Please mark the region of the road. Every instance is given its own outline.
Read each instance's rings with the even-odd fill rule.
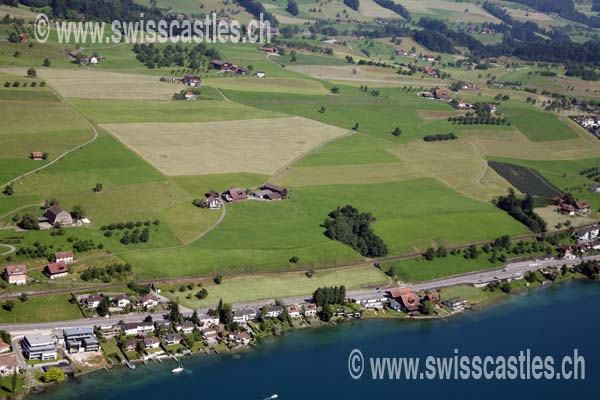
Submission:
[[[414,284],[408,284],[401,286],[410,288],[414,291],[421,291],[459,285],[466,285],[485,284],[494,280],[514,278],[530,271],[535,271],[551,267],[559,268],[565,265],[572,267],[584,261],[600,261],[600,255],[596,255],[573,259],[549,259],[524,261],[511,263],[500,269],[480,271]],[[0,329],[6,330],[13,334],[24,334],[37,331],[81,327],[87,327],[99,325],[115,324],[119,321],[130,322],[140,322],[146,315],[132,314],[130,315],[119,315],[112,318],[95,318],[66,321],[43,323],[0,324]],[[384,288],[349,291],[347,297],[353,299],[361,299],[384,295],[389,288]],[[272,303],[275,299],[267,299],[263,300],[235,304],[234,309],[238,309],[251,307],[258,308],[266,304]],[[301,303],[308,299],[311,295],[306,295],[280,299],[287,304],[296,304]],[[150,314],[154,320],[159,320],[164,318],[167,312]],[[181,311],[184,316],[190,316],[193,311],[185,309]],[[208,309],[198,309],[199,314],[207,313]]]
[[[9,249],[10,250],[0,253],[0,256],[2,256],[10,254],[16,251],[16,250],[15,246],[0,243],[0,247],[5,247]]]

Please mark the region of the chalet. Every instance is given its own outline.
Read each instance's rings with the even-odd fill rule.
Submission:
[[[140,303],[139,303],[141,307],[156,307],[159,303],[152,294],[147,294],[140,299]]]
[[[54,253],[53,258],[56,263],[63,263],[67,264],[76,261],[76,260],[72,251],[67,251],[63,252],[60,252]]]
[[[420,96],[427,99],[435,99],[435,97],[433,93],[429,92],[422,92],[421,91]]]
[[[124,308],[131,304],[131,300],[129,296],[125,294],[118,294],[113,300],[116,305],[120,308]]]
[[[183,83],[183,78],[173,77],[161,77],[159,82],[174,83],[178,84]]]
[[[54,226],[58,224],[59,225],[73,225],[73,220],[71,214],[66,211],[57,205],[53,205],[47,209],[44,216],[50,224]]]
[[[277,54],[279,53],[279,49],[276,47],[268,47],[264,46],[260,48],[260,50],[268,54]]]
[[[574,205],[575,209],[575,212],[581,214],[586,214],[590,212],[590,204],[584,201],[576,201]]]
[[[433,55],[424,55],[420,58],[424,61],[432,62],[436,61],[436,57]]]
[[[274,305],[270,305],[272,306],[266,306],[264,311],[264,315],[261,316],[264,318],[275,318],[279,317],[282,313],[284,309],[280,306]]]
[[[233,320],[238,323],[244,324],[251,321],[255,321],[257,317],[257,313],[255,309],[253,308],[248,308],[246,309],[242,309],[234,311],[234,313]]]
[[[19,40],[20,42],[24,42],[28,41],[29,37],[29,35],[25,33],[20,33],[19,36]]]
[[[453,311],[463,311],[468,304],[468,302],[464,299],[460,297],[456,297],[443,301],[443,305],[447,307]]]
[[[288,305],[290,306],[286,306],[288,313],[291,318],[300,318],[301,316],[300,308],[296,305]]]
[[[165,343],[168,345],[176,345],[180,344],[183,340],[183,337],[180,335],[176,333],[170,333],[165,336]]]
[[[567,203],[562,203],[559,208],[559,212],[564,215],[574,216],[575,214],[575,207]]]
[[[123,345],[123,348],[125,352],[131,352],[136,351],[138,342],[136,339],[128,339],[130,340],[126,340]]]
[[[198,76],[192,75],[186,75],[182,80],[183,83],[187,86],[193,87],[197,87],[201,86],[201,80]]]
[[[42,160],[44,159],[44,155],[43,152],[33,151],[35,152],[31,152],[31,158],[36,161]]]
[[[103,295],[93,294],[83,298],[82,303],[89,309],[93,309],[98,308],[103,299]]]
[[[259,78],[264,78],[266,76],[265,72],[261,71],[257,71],[255,74],[256,77]]]
[[[471,109],[473,106],[469,103],[461,99],[459,100],[457,100],[455,104],[455,107],[460,110]]]
[[[146,336],[148,337],[144,337],[143,342],[145,350],[146,349],[155,349],[160,347],[160,340],[158,337],[154,336]]]
[[[205,197],[202,201],[202,202],[207,208],[212,209],[220,209],[221,207],[221,202],[219,198],[219,193],[213,192],[215,191],[211,191],[207,193],[206,192]]]
[[[493,103],[487,103],[485,106],[486,110],[491,113],[496,113],[497,111],[497,105]]]
[[[196,326],[193,322],[188,321],[184,321],[186,322],[181,323],[176,326],[177,330],[183,333],[184,334],[188,334],[192,333]]]
[[[438,69],[430,66],[427,66],[421,69],[421,70],[426,73],[429,77],[434,78],[439,78],[440,74]]]
[[[407,312],[411,312],[418,311],[420,307],[420,301],[417,295],[409,288],[395,288],[389,291],[391,297],[399,301],[402,305],[403,311]]]
[[[0,376],[11,376],[15,374],[19,373],[19,367],[15,353],[6,354],[0,355]]]
[[[304,313],[304,315],[307,317],[315,317],[317,313],[317,308],[316,304],[310,303],[306,303],[302,306]]]
[[[239,202],[244,201],[248,199],[248,196],[245,189],[239,188],[231,188],[222,194],[223,199],[228,202]]]
[[[189,91],[187,91],[184,95],[185,99],[188,100],[196,100],[196,96],[193,92]]]
[[[442,89],[438,88],[433,90],[433,94],[435,99],[440,100],[448,101],[452,99],[452,95],[451,92],[446,89]]]
[[[62,262],[59,263],[53,262],[47,265],[44,272],[46,276],[47,276],[51,279],[54,279],[64,277],[68,275],[68,268],[66,264]]]
[[[7,343],[0,339],[0,354],[2,354],[10,351],[11,347],[11,345]]]
[[[18,265],[9,265],[5,267],[3,272],[4,278],[9,284],[22,285],[26,285],[28,277],[27,274],[27,267],[22,264]]]
[[[225,62],[221,60],[216,60],[216,59],[211,61],[212,66],[216,69],[221,71],[225,71],[234,72],[237,67],[233,64],[228,62]]]
[[[283,198],[287,198],[288,196],[288,189],[285,188],[280,186],[269,183],[265,183],[265,184],[261,186],[261,190],[270,191],[274,193],[278,194]]]

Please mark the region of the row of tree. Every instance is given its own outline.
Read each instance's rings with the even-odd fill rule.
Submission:
[[[535,200],[529,193],[525,198],[520,198],[516,196],[514,191],[511,187],[507,196],[500,196],[497,201],[497,206],[501,209],[505,211],[514,218],[525,225],[529,227],[530,230],[536,233],[546,232],[546,223],[539,215],[534,212]]]
[[[344,285],[339,286],[331,287],[321,287],[315,290],[312,297],[313,301],[317,306],[322,307],[335,304],[342,305],[346,300],[346,289]]]

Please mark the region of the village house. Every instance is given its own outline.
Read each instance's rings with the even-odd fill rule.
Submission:
[[[201,80],[198,76],[192,75],[186,75],[182,80],[183,83],[187,86],[193,87],[197,87],[201,86]]]
[[[164,320],[160,320],[154,321],[154,325],[156,329],[165,331],[169,330],[171,326],[171,322],[169,320],[163,319]]]
[[[15,353],[11,353],[7,354],[0,355],[0,376],[10,376],[19,373],[19,367]]]
[[[60,263],[52,262],[46,266],[44,273],[47,276],[51,279],[55,279],[67,276],[69,271],[68,268],[64,262],[58,262]]]
[[[385,297],[378,295],[375,296],[366,298],[354,299],[354,302],[361,305],[366,309],[382,309],[384,306],[388,301]]]
[[[207,327],[211,326],[216,325],[219,323],[219,318],[216,316],[205,315],[201,315],[200,317],[199,315],[199,321],[202,326]],[[234,316],[235,318],[235,314],[234,312]]]
[[[219,60],[212,60],[211,63],[215,69],[225,72],[232,72],[241,75],[245,74],[247,72],[241,67],[239,67],[234,64],[226,62]]]
[[[194,323],[189,321],[184,321],[186,322],[181,323],[176,326],[176,329],[184,334],[188,334],[192,333],[195,328],[196,327]]]
[[[394,310],[397,311],[402,311],[402,305],[397,300],[392,298],[389,302],[389,307]]]
[[[250,338],[249,334],[245,332],[234,332],[229,334],[229,339],[232,340],[237,343],[243,345],[247,345],[249,344],[251,339]]]
[[[421,71],[426,73],[429,77],[434,78],[439,78],[440,74],[438,69],[434,67],[428,66],[424,66],[426,67],[420,68]]]
[[[243,324],[247,323],[248,322],[255,321],[257,317],[257,313],[255,309],[253,308],[249,308],[245,309],[235,310],[234,313],[233,320],[238,323]]]
[[[419,310],[420,306],[420,301],[417,295],[409,288],[395,288],[389,291],[391,297],[399,301],[402,306],[403,311],[408,312],[414,312]]]
[[[57,357],[56,342],[54,338],[49,335],[34,334],[32,335],[25,335],[21,343],[23,353],[28,360],[40,360],[44,361],[51,360],[55,360]]]
[[[203,329],[201,332],[202,336],[205,341],[210,344],[214,344],[217,343],[217,332],[215,329],[211,328],[206,328],[208,329]]]
[[[440,100],[448,101],[452,99],[452,95],[450,91],[446,89],[439,88],[435,89],[434,89],[432,93],[433,93],[435,99]]]
[[[103,299],[103,296],[98,294],[94,294],[83,297],[81,301],[88,309],[93,309],[98,308]]]
[[[129,296],[125,294],[118,294],[113,300],[117,307],[122,308],[124,308],[131,304],[131,300]]]
[[[456,312],[461,311],[462,311],[468,306],[468,302],[464,299],[461,297],[456,297],[443,301],[443,305]]]
[[[130,340],[126,340],[123,345],[123,350],[126,352],[132,352],[137,350],[137,346],[138,342],[136,339],[128,339]]]
[[[31,152],[31,158],[36,161],[39,161],[44,159],[44,157],[43,152],[33,151],[35,152]]]
[[[63,263],[67,264],[76,261],[76,260],[72,251],[67,251],[63,252],[60,252],[54,253],[53,258],[56,263]]]
[[[248,196],[245,189],[239,188],[231,188],[222,194],[223,199],[228,202],[239,202],[244,201],[248,199]]]
[[[433,55],[424,55],[420,58],[424,61],[432,62],[436,61],[436,57]]]
[[[302,306],[304,314],[307,317],[315,317],[317,313],[317,308],[316,304],[310,303],[306,303]]]
[[[176,333],[168,333],[165,337],[165,343],[168,345],[176,345],[180,344],[183,340],[183,338],[180,334]]]
[[[0,339],[0,354],[2,354],[10,351],[11,347],[11,345],[7,343]]]
[[[287,309],[288,313],[291,318],[300,318],[301,316],[301,312],[300,308],[296,305],[290,305],[285,307],[287,307]]]
[[[153,323],[150,320],[145,322],[141,322],[127,323],[123,324],[122,328],[125,335],[129,336],[138,335],[143,335],[153,331],[154,327]]]
[[[588,202],[582,201],[576,201],[574,205],[575,209],[575,212],[579,214],[588,214],[590,211],[590,206]]]
[[[44,217],[51,225],[56,226],[57,224],[62,226],[73,225],[73,220],[71,214],[66,211],[57,205],[53,205],[47,209],[45,213]]]
[[[269,183],[265,183],[265,184],[261,186],[261,190],[270,191],[274,193],[278,194],[283,198],[287,198],[288,196],[288,189],[285,188],[280,186]]]
[[[426,301],[429,301],[435,304],[439,304],[440,300],[440,295],[438,291],[434,290],[431,290],[427,291],[424,297],[425,302]]]
[[[264,318],[277,318],[282,314],[283,310],[284,309],[280,306],[274,305],[268,305],[270,306],[266,306],[264,311],[264,315],[260,315]]]
[[[268,47],[264,46],[260,48],[260,50],[268,54],[277,54],[279,53],[279,49],[276,47]]]
[[[28,277],[27,274],[27,267],[23,264],[18,265],[9,265],[4,268],[3,276],[6,281],[10,284],[21,285],[26,285]]]
[[[155,349],[160,347],[160,340],[158,337],[154,336],[147,336],[143,338],[144,349]]]
[[[497,111],[497,105],[493,103],[487,103],[485,106],[486,110],[491,113],[496,113]]]
[[[184,94],[185,100],[196,100],[196,96],[193,92],[189,91],[188,91]]]
[[[266,76],[265,72],[261,71],[257,71],[255,74],[256,77],[258,78],[262,78],[266,77]]]
[[[205,194],[205,198],[202,201],[204,205],[210,209],[220,209],[221,207],[220,194],[214,191],[209,191],[209,192]]]
[[[561,246],[559,250],[559,252],[565,260],[566,259],[574,259],[577,257],[573,248],[569,246]]]
[[[141,297],[139,305],[143,308],[149,308],[156,307],[159,303],[152,294],[148,294]]]
[[[75,353],[97,351],[100,349],[100,344],[94,333],[92,328],[86,327],[82,328],[63,329],[63,333],[66,346],[69,353]]]

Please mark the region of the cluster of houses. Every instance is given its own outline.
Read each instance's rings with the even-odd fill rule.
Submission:
[[[240,75],[244,75],[246,74],[246,70],[242,67],[240,67],[232,63],[223,61],[221,60],[215,59],[210,62],[214,69],[215,69],[222,72],[229,72],[234,73]]]
[[[423,67],[419,67],[418,66],[417,71],[422,72],[429,76],[431,78],[439,78],[440,76],[440,72],[438,68],[430,66],[425,66]]]
[[[570,116],[571,119],[582,127],[586,129],[595,136],[600,139],[600,116]]]
[[[201,87],[201,78],[195,75],[189,74],[182,78],[180,77],[161,77],[159,82],[178,84],[183,84],[190,87]]]
[[[398,56],[403,56],[412,58],[416,58],[417,56],[416,52],[412,51],[408,51],[403,49],[397,48],[395,50],[395,54]]]
[[[559,197],[555,197],[553,200],[555,205],[557,206],[557,212],[561,213],[561,214],[570,216],[583,215],[587,215],[590,211],[590,206],[588,202],[582,201],[577,200],[572,202],[567,201],[565,198]]]
[[[416,315],[421,311],[425,301],[429,301],[438,306],[442,305],[454,312],[459,312],[464,310],[469,307],[469,303],[462,298],[457,297],[443,301],[440,300],[439,292],[435,290],[429,290],[421,297],[410,288],[406,287],[401,288],[393,288],[380,295],[371,296],[353,299],[353,301],[366,309],[370,309],[379,310],[388,307],[396,311],[405,312],[412,316]]]
[[[151,293],[143,296],[136,301],[128,295],[124,294],[109,295],[99,294],[84,294],[77,296],[77,300],[84,309],[93,310],[97,309],[106,297],[110,303],[110,312],[119,312],[129,308],[130,307],[134,307],[140,310],[145,310],[152,309],[158,306],[160,303],[159,299]]]
[[[288,198],[289,193],[288,189],[267,182],[258,189],[252,191],[242,188],[231,188],[221,193],[212,190],[206,193],[204,199],[203,197],[202,202],[206,208],[215,209],[219,209],[222,203],[221,200],[231,203],[242,202],[251,199],[257,200],[274,201],[280,200]]]
[[[90,65],[92,66],[97,64],[104,59],[106,59],[104,57],[99,55],[87,56],[80,56],[80,54],[82,50],[80,49],[76,49],[78,50],[71,50],[67,52],[67,54],[71,59],[73,61],[77,61],[78,59],[80,64]]]
[[[50,279],[55,279],[68,276],[69,270],[67,264],[78,261],[77,260],[72,251],[56,252],[54,254],[51,261],[45,267],[43,273]],[[3,270],[3,278],[10,284],[18,285],[18,286],[27,284],[30,279],[28,275],[27,266],[23,264],[6,265]]]

